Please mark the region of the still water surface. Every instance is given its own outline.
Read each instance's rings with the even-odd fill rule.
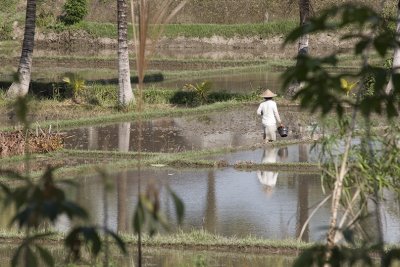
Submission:
[[[256,115],[257,105],[247,105],[234,110],[218,112],[211,112],[205,115],[190,116],[149,120],[143,122],[143,131],[142,150],[148,152],[175,152],[191,150],[254,145],[262,142],[261,118]],[[65,142],[65,147],[71,149],[108,150],[131,151],[137,151],[138,126],[137,122],[125,122],[121,123],[99,126],[77,128],[67,131],[67,138]],[[283,108],[279,110],[284,123],[289,129],[289,136],[285,138],[278,137],[278,140],[298,139],[311,136],[316,123],[314,118],[308,114],[301,112],[296,108]]]
[[[231,236],[244,237],[249,235],[272,239],[293,239],[297,238],[305,222],[313,209],[325,196],[322,190],[320,176],[316,174],[304,174],[285,172],[259,171],[253,172],[242,172],[231,168],[202,170],[189,170],[167,169],[145,169],[141,174],[142,188],[149,184],[164,185],[160,189],[161,208],[168,218],[174,222],[174,209],[172,201],[166,192],[165,185],[169,185],[181,198],[185,204],[186,212],[182,230],[202,229],[225,236]],[[115,230],[132,232],[131,221],[137,197],[138,174],[136,170],[127,169],[111,174],[111,180],[115,187],[104,196],[102,181],[99,175],[88,176],[80,179],[78,190],[69,192],[70,195],[90,211],[94,222],[101,224],[104,216],[103,208],[105,197],[108,203],[109,226]],[[394,196],[387,193],[384,197],[388,200],[382,211],[384,219],[384,236],[386,242],[394,243],[400,241],[399,208],[399,203]],[[328,203],[322,207],[314,216],[306,228],[302,239],[306,241],[319,241],[324,240],[330,212]],[[370,229],[369,233],[374,237],[375,221],[373,217],[368,217],[362,223],[363,227]],[[58,230],[65,230],[69,228],[70,224],[67,219],[58,221]]]
[[[252,254],[245,252],[234,252],[236,253],[224,252],[200,251],[177,249],[163,249],[159,248],[155,249],[143,247],[143,266],[148,267],[219,267],[223,266],[236,267],[250,266],[255,267],[264,267],[268,266],[275,267],[284,267],[291,266],[295,258],[284,255],[278,255]],[[128,248],[130,253],[126,256],[112,250],[110,257],[110,266],[136,266],[137,260],[136,253],[136,248]],[[66,252],[61,246],[53,246],[49,249],[56,261],[56,266],[70,266],[65,264]],[[4,245],[0,247],[0,262],[5,263],[10,262],[16,248]],[[98,266],[101,266],[102,258],[98,258]],[[45,266],[45,262],[39,262],[39,266]]]

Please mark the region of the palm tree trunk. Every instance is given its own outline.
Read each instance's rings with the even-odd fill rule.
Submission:
[[[311,5],[310,0],[299,0],[298,5],[299,3],[300,19],[300,26],[302,26],[308,23],[310,17]],[[298,56],[308,54],[309,44],[309,35],[307,34],[299,38],[298,47]],[[301,84],[296,80],[291,83],[288,88],[286,92],[286,96],[289,97],[293,97],[299,90],[301,88]]]
[[[392,73],[399,73],[400,71],[400,46],[397,44],[394,50],[393,60],[392,67]],[[397,6],[397,13],[396,32],[396,40],[398,44],[400,41],[400,0],[399,0]],[[391,94],[393,91],[393,86],[392,75],[388,84],[385,90],[386,95],[387,94]]]
[[[36,13],[36,0],[27,0],[27,4],[25,26],[24,37],[22,46],[22,50],[17,73],[18,77],[18,80],[13,82],[7,92],[7,96],[12,98],[20,96],[24,96],[28,93],[31,76],[32,58],[34,46],[35,27]]]
[[[118,103],[119,107],[125,107],[134,101],[134,96],[132,90],[130,78],[129,54],[128,52],[127,29],[127,7],[126,0],[118,0],[117,4],[118,14],[118,78],[119,82]]]
[[[308,23],[310,17],[310,13],[311,5],[310,0],[299,0],[300,20],[300,26],[303,26]],[[310,35],[306,34],[299,39],[298,48],[298,55],[301,55],[308,54],[309,40],[309,36]]]

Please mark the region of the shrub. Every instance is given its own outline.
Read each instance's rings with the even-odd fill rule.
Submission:
[[[88,11],[87,2],[86,0],[67,0],[64,6],[64,14],[61,19],[64,24],[68,25],[72,25],[77,23],[83,20],[83,18],[87,15]]]
[[[85,80],[78,75],[74,73],[67,73],[65,77],[63,79],[63,83],[64,81],[67,85],[67,88],[71,91],[72,99],[75,101],[77,101],[80,95],[82,95],[83,91],[86,89]]]

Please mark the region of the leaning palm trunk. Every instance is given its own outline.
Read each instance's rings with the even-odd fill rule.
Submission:
[[[303,26],[308,23],[310,17],[311,5],[310,0],[299,0],[300,20],[300,26]],[[308,54],[309,44],[309,36],[310,35],[306,34],[299,38],[298,47],[298,56]],[[296,80],[291,83],[286,92],[286,96],[288,97],[292,97],[300,90],[301,86],[301,84]]]
[[[118,100],[118,107],[126,107],[135,100],[132,90],[130,76],[129,55],[128,51],[127,30],[127,7],[126,0],[118,0],[117,6],[118,12],[118,79],[119,83]]]
[[[27,4],[25,26],[24,37],[22,46],[22,50],[17,73],[18,76],[16,81],[14,81],[10,87],[7,92],[7,96],[13,98],[20,96],[24,96],[28,93],[31,77],[32,58],[34,46],[35,27],[36,13],[36,0],[27,0]]]
[[[397,12],[396,31],[396,39],[397,43],[394,50],[393,60],[392,67],[392,72],[395,73],[399,73],[400,71],[400,45],[399,47],[400,39],[400,0],[399,0],[397,6]],[[386,95],[387,94],[391,94],[393,91],[393,85],[392,76],[385,90]]]

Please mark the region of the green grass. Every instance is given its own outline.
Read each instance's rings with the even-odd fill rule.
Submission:
[[[158,234],[152,237],[143,234],[143,245],[147,247],[159,247],[178,248],[182,246],[189,248],[196,249],[196,247],[201,247],[210,250],[223,247],[239,250],[246,246],[247,251],[273,248],[298,249],[304,249],[312,246],[312,243],[307,243],[295,240],[273,240],[260,238],[253,236],[248,236],[243,238],[233,237],[225,237],[207,232],[203,230],[193,230],[190,232],[186,232],[179,231],[176,233],[166,235]],[[22,232],[10,229],[0,229],[0,238],[11,243],[18,243],[24,235]],[[47,237],[44,241],[53,242],[53,241],[58,242],[64,239],[64,235],[60,233],[56,233]],[[137,240],[136,235],[130,234],[122,234],[122,237],[125,242],[129,244],[136,244]]]
[[[95,116],[58,120],[47,120],[39,121],[35,124],[44,129],[52,125],[53,128],[62,129],[67,129],[69,128],[100,124],[115,123],[125,121],[133,121],[138,118],[138,114],[136,111],[120,112],[115,111],[111,113],[101,114]],[[249,103],[231,100],[226,102],[219,102],[193,108],[165,108],[161,110],[159,109],[151,109],[145,110],[142,114],[142,119],[150,119],[154,118],[189,115],[198,114],[206,114],[213,111],[221,111],[239,107]],[[9,131],[14,130],[14,127],[0,127],[0,131]],[[81,109],[82,110],[71,110],[71,112],[80,112],[84,116],[85,111]],[[57,108],[57,105],[46,107],[49,108]],[[106,111],[110,109],[102,109]]]
[[[166,25],[164,32],[165,36],[169,38],[183,37],[192,38],[208,38],[214,36],[218,36],[226,38],[241,37],[252,37],[263,38],[278,35],[285,35],[298,26],[298,22],[290,20],[291,21],[283,21],[255,24],[231,24],[227,25],[219,24],[174,24]]]
[[[264,38],[277,35],[285,35],[295,28],[299,24],[294,20],[285,21],[284,20],[274,22],[254,24],[174,24],[169,24],[164,26],[163,36],[169,38],[183,37],[190,38],[209,38],[213,36],[218,36],[226,38],[230,38],[237,37],[241,38],[248,37]],[[62,25],[56,25],[49,28],[58,31],[65,31],[69,30],[74,31],[82,30],[88,33],[90,36],[98,38],[117,38],[117,28],[116,24],[110,23],[103,23],[88,21],[83,21],[69,27]],[[129,24],[128,31],[129,38],[132,38],[132,26]]]

